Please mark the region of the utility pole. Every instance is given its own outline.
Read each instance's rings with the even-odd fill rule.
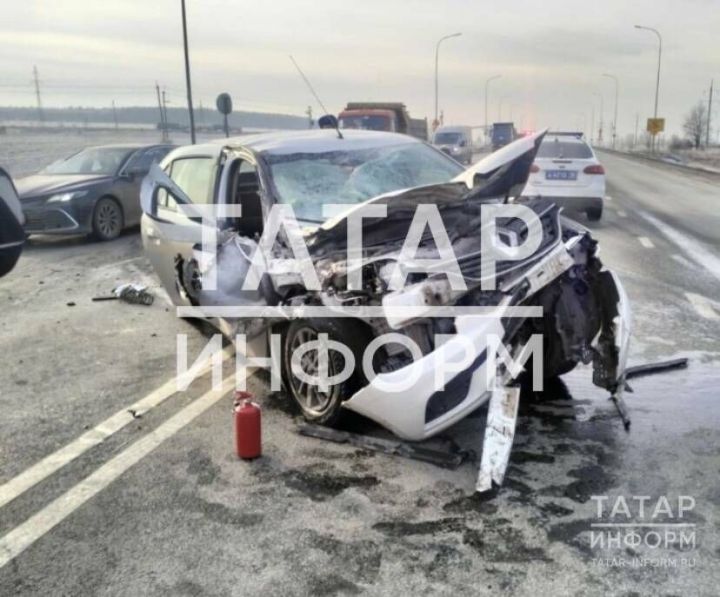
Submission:
[[[711,119],[712,111],[713,84],[712,78],[711,80],[708,103],[707,127],[706,132],[706,148],[709,148],[710,144]]]
[[[162,91],[162,108],[164,119],[166,134],[169,139],[169,123],[167,111],[167,103],[169,103],[166,97],[166,91],[164,88]]]
[[[308,126],[310,129],[312,128],[314,123],[312,115],[312,107],[308,106],[305,113],[308,117]]]
[[[204,124],[204,110],[202,102],[200,99],[199,104],[199,110],[198,117],[199,125],[201,129]]]
[[[118,128],[118,121],[116,111],[115,100],[112,100],[112,111],[114,123],[114,126],[117,131]]]
[[[191,144],[195,144],[196,140],[193,108],[192,99],[191,82],[189,56],[186,17],[186,13],[185,0],[181,0],[183,36],[186,81],[188,108],[189,113],[191,140]]]
[[[594,102],[592,102],[591,107],[591,121],[590,140],[592,146],[594,144],[595,126],[595,106]]]
[[[484,128],[485,140],[487,144],[489,134],[488,111],[488,91],[490,82],[497,79],[501,77],[501,75],[496,75],[488,78],[485,82],[485,99],[484,122]]]
[[[638,135],[639,117],[639,113],[636,113],[635,124],[635,131],[634,135],[633,150],[637,144],[638,140]]]
[[[42,106],[38,72],[36,64],[33,68],[34,83],[37,103],[38,115],[40,121],[44,123],[44,114]]]
[[[609,78],[613,80],[615,85],[615,92],[614,113],[612,131],[612,147],[614,150],[616,146],[617,126],[618,104],[619,82],[617,77],[611,74],[604,73],[602,76]]]
[[[167,129],[167,125],[165,119],[161,97],[160,90],[158,83],[156,81],[156,91],[159,111],[160,117],[160,126],[162,133],[162,142],[168,142]]]

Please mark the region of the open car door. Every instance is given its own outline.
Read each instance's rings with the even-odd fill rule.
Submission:
[[[19,259],[25,239],[25,234],[23,229],[24,219],[17,192],[11,177],[4,169],[0,168],[0,277],[5,275],[11,271]]]

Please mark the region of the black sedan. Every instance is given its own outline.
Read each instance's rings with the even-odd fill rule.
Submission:
[[[18,180],[17,186],[26,222],[25,234],[90,234],[103,241],[115,239],[124,228],[139,224],[141,213],[139,198],[140,183],[152,164],[161,161],[174,146],[168,145],[110,145],[87,148],[65,159],[52,164],[37,174]]]

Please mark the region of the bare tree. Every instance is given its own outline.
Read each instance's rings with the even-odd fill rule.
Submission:
[[[688,139],[692,142],[694,148],[697,149],[700,147],[702,139],[705,133],[707,125],[707,108],[703,102],[698,102],[687,115],[683,125],[684,130]]]

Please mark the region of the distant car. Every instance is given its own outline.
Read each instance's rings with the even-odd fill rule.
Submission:
[[[442,126],[435,131],[432,144],[461,163],[472,164],[472,131],[471,127],[463,126]]]
[[[24,219],[16,190],[10,175],[0,167],[0,278],[12,270],[20,256],[25,239],[22,227]]]
[[[124,228],[138,224],[142,213],[139,201],[140,183],[154,162],[160,162],[173,147],[172,145],[110,145],[87,148],[53,164],[36,174],[16,181],[25,220],[25,234],[93,234],[97,239],[105,241],[118,237]]]
[[[601,220],[606,189],[605,171],[589,144],[583,139],[581,133],[554,133],[550,132],[545,137],[539,148],[532,166],[527,184],[522,193],[522,197],[533,197],[542,196],[552,200],[567,212],[584,212],[591,221]]]

